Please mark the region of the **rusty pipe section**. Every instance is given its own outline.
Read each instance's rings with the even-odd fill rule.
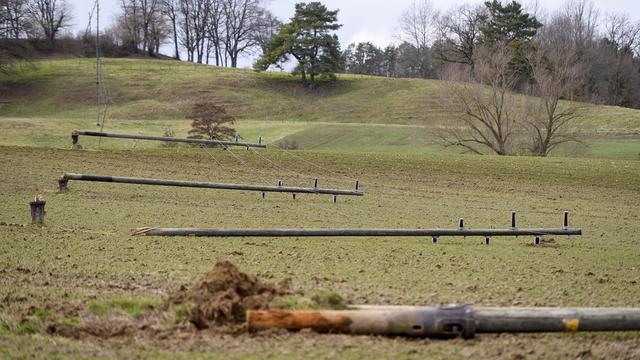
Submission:
[[[379,335],[442,338],[472,338],[475,334],[474,310],[472,305],[453,305],[445,307],[424,307],[406,310],[383,309],[361,310],[292,311],[266,310],[247,311],[247,321],[249,330],[253,331],[278,328],[296,331],[304,329],[310,329],[322,333],[336,333],[366,335]]]
[[[247,321],[249,329],[253,331],[276,328],[294,331],[309,329],[323,333],[334,333],[439,338],[448,338],[461,337],[466,339],[474,337],[476,333],[516,333],[549,332],[606,331],[640,331],[640,308],[506,308],[474,307],[470,305],[452,305],[444,307],[368,306],[352,307],[347,310],[299,311],[264,310],[247,312]]]

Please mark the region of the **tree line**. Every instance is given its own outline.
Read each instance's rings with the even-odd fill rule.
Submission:
[[[71,9],[64,0],[0,0],[0,38],[7,39],[40,38],[53,42],[60,34],[61,30],[69,26],[71,19]]]
[[[181,59],[182,54],[187,55],[185,60],[222,66],[237,67],[239,59],[244,55],[260,50],[281,24],[273,14],[266,9],[263,0],[118,0],[119,11],[114,23],[107,27],[101,34],[102,51],[107,55],[133,55],[156,56],[160,54],[160,48],[164,45],[171,44],[174,58]],[[56,42],[71,25],[71,10],[66,0],[0,0],[0,39],[25,40],[46,40],[53,48],[60,47]],[[76,40],[83,41],[89,50],[96,33],[88,29],[75,36]]]
[[[168,41],[173,45],[173,57],[180,59],[182,53],[186,53],[186,60],[222,66],[237,67],[239,59],[244,55],[260,49],[281,24],[272,13],[266,9],[263,0],[120,0],[121,13],[116,22],[109,30],[122,45],[130,47],[134,52],[145,53],[152,56],[158,53],[161,45]]]
[[[479,52],[494,45],[499,41],[506,43],[513,52],[512,65],[517,68],[520,78],[516,88],[523,91],[530,81],[531,65],[527,61],[525,54],[540,48],[556,52],[562,50],[571,54],[583,80],[572,95],[581,100],[595,103],[640,108],[640,21],[633,22],[626,14],[602,14],[589,0],[568,0],[558,12],[544,13],[535,8],[527,11],[516,1],[502,3],[496,0],[488,1],[483,4],[464,4],[445,11],[438,10],[425,0],[414,1],[399,19],[397,37],[400,41],[398,45],[379,47],[369,42],[350,44],[343,53],[344,71],[350,73],[394,77],[415,77],[439,79],[451,74],[450,67],[455,64],[459,70],[472,77]]]

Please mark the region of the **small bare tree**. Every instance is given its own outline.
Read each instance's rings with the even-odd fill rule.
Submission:
[[[229,126],[235,123],[234,117],[228,114],[224,106],[218,105],[209,100],[204,100],[195,103],[186,118],[192,120],[191,129],[188,133],[188,138],[196,139],[223,140],[232,138],[237,134],[233,127]]]
[[[512,143],[516,128],[519,96],[512,93],[518,81],[518,77],[510,63],[513,54],[507,44],[499,43],[489,48],[482,48],[477,51],[474,60],[473,76],[476,82],[468,82],[468,69],[460,71],[459,67],[450,67],[457,69],[448,72],[444,88],[445,92],[449,95],[457,111],[461,113],[461,126],[455,127],[443,136],[444,145],[448,147],[453,146],[462,147],[468,152],[479,154],[484,154],[488,151],[500,155],[507,155],[512,154]]]
[[[528,99],[526,109],[527,126],[531,134],[532,143],[531,148],[532,155],[545,156],[557,146],[568,141],[576,141],[577,137],[568,132],[568,127],[572,121],[581,116],[582,106],[575,102],[560,103],[560,99],[572,99],[573,95],[580,86],[581,73],[577,64],[576,51],[572,48],[545,48],[539,47],[530,52],[527,56],[527,60],[531,67],[532,82],[528,87],[527,92],[532,96]]]
[[[33,20],[39,27],[45,39],[46,39],[52,44],[54,43],[55,39],[61,30],[69,26],[72,14],[71,8],[70,8],[65,0],[32,0],[29,4],[28,12]]]

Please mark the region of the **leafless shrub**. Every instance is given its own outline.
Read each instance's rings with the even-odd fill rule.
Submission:
[[[168,148],[174,148],[178,145],[177,144],[176,142],[164,141],[161,143],[161,147]],[[162,136],[165,137],[170,137],[172,138],[176,136],[176,132],[170,129],[165,129]]]
[[[299,144],[297,140],[293,139],[284,139],[279,143],[279,147],[286,150],[295,150],[299,149]]]
[[[538,156],[545,156],[557,146],[568,141],[578,141],[578,137],[568,131],[570,123],[582,115],[583,106],[576,102],[560,103],[561,99],[571,99],[580,85],[581,74],[576,57],[576,51],[571,47],[560,47],[550,48],[538,47],[526,55],[532,70],[532,83],[527,86],[527,93],[532,96],[527,99],[526,110],[526,125],[531,137],[531,154]]]
[[[447,74],[444,90],[452,100],[453,105],[461,114],[460,119],[460,126],[454,127],[443,138],[446,147],[454,146],[461,147],[467,152],[478,154],[483,154],[488,151],[499,155],[507,155],[512,154],[512,143],[517,125],[519,97],[513,92],[518,81],[518,76],[512,69],[510,62],[512,55],[511,51],[506,44],[498,44],[490,48],[482,48],[478,50],[475,58],[473,70],[469,71],[461,71],[460,66],[454,67]]]

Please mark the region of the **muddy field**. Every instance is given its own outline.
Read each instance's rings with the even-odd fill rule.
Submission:
[[[439,155],[430,157],[296,152],[322,169],[285,153],[264,153],[270,160],[289,170],[286,178],[283,170],[261,160],[252,152],[237,151],[245,165],[218,149],[214,154],[222,167],[206,153],[192,149],[110,151],[0,147],[0,357],[205,357],[209,358],[270,357],[423,358],[427,356],[509,358],[640,358],[639,333],[480,336],[473,341],[444,341],[284,332],[247,333],[242,324],[244,308],[280,307],[285,308],[329,307],[338,302],[350,303],[432,305],[464,301],[486,306],[640,306],[640,162],[632,161],[508,158]],[[264,239],[147,238],[130,236],[130,229],[149,226],[236,228],[321,227],[455,227],[458,217],[464,217],[468,227],[508,227],[511,210],[517,211],[520,227],[558,227],[563,209],[572,211],[571,224],[584,228],[585,235],[577,238],[546,238],[541,246],[534,246],[531,238],[497,238],[487,247],[481,238],[443,238],[435,245],[421,238]],[[295,201],[286,195],[268,194],[265,199],[253,193],[72,182],[68,194],[57,194],[57,179],[64,171],[111,175],[273,184],[281,178],[288,185],[311,185],[313,175],[326,187],[352,187],[355,177],[361,180],[365,198],[340,197],[335,205],[328,196],[299,196]],[[45,226],[30,226],[28,202],[38,190],[48,203]]]

